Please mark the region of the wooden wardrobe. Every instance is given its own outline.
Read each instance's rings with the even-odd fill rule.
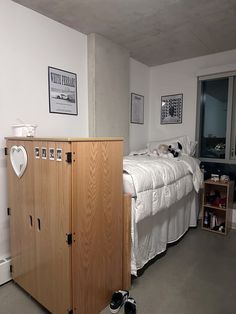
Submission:
[[[84,314],[97,314],[109,303],[113,291],[122,288],[123,228],[123,197],[122,174],[123,140],[118,138],[70,139],[28,138],[7,138],[8,180],[12,269],[12,274],[14,281],[29,293],[40,303],[51,312],[55,314],[75,313]],[[12,150],[16,156],[20,145],[25,148],[27,155],[27,165],[24,174],[19,178],[13,169],[10,157]]]

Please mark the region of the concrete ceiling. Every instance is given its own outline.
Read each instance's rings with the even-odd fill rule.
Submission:
[[[100,34],[126,48],[129,50],[131,57],[147,65],[152,66],[205,55],[233,49],[236,49],[236,0],[14,0],[14,1],[85,34],[96,33]]]

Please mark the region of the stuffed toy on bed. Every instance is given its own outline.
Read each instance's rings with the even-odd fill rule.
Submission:
[[[181,154],[182,146],[179,142],[175,142],[177,143],[173,143],[168,146],[168,151],[174,156],[172,157],[177,157]]]
[[[161,157],[173,157],[173,155],[174,154],[170,153],[169,148],[169,146],[165,144],[160,144],[157,149],[156,149],[152,152],[154,153],[155,150],[155,152],[156,154]]]

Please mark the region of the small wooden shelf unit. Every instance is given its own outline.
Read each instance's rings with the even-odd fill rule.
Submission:
[[[219,181],[214,181],[209,179],[204,182],[203,203],[203,208],[202,229],[220,234],[226,235],[230,227],[230,223],[232,220],[232,209],[233,201],[234,185],[234,181],[225,182]]]

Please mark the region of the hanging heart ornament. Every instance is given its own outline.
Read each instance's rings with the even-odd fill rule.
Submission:
[[[16,174],[19,178],[22,177],[27,166],[27,153],[24,147],[22,146],[17,146],[15,145],[11,147],[10,152],[10,160],[13,168]]]

